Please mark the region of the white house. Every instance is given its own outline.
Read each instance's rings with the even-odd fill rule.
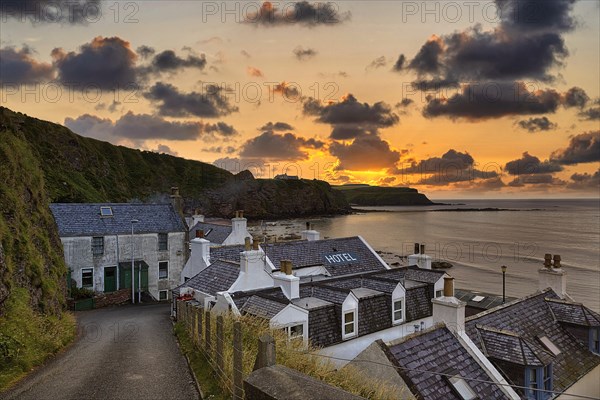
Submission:
[[[71,272],[71,279],[75,281],[77,286],[90,289],[96,292],[109,292],[132,287],[131,264],[133,258],[135,266],[133,281],[136,289],[141,285],[142,290],[158,300],[169,300],[170,290],[180,283],[182,270],[186,260],[186,242],[187,228],[182,219],[171,204],[114,204],[110,203],[94,204],[55,204],[50,205],[64,249],[65,261]]]

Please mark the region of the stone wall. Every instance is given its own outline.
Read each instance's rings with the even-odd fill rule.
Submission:
[[[129,303],[131,300],[131,289],[123,289],[118,291],[110,293],[104,293],[95,297],[95,308],[101,308],[111,306],[119,305]]]

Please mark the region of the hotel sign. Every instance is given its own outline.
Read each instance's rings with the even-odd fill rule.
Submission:
[[[352,253],[334,253],[336,254],[332,254],[326,255],[324,256],[324,260],[326,264],[341,264],[350,263],[358,261],[358,258]]]

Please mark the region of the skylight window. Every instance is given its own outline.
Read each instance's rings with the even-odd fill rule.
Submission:
[[[550,352],[556,356],[560,354],[561,352],[555,344],[546,336],[542,336],[538,338],[545,348],[550,351]]]
[[[477,295],[472,298],[472,301],[476,302],[480,302],[484,300],[485,298],[486,297],[482,296]]]
[[[100,212],[102,217],[111,217],[113,216],[113,212],[111,207],[100,207]]]
[[[459,376],[455,376],[448,379],[450,383],[456,392],[461,398],[463,400],[474,400],[478,398],[473,390],[464,379]]]

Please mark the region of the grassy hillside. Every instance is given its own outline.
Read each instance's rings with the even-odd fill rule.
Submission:
[[[349,203],[353,205],[366,206],[399,206],[422,205],[430,205],[434,204],[423,194],[419,193],[416,189],[405,187],[381,187],[365,185],[342,185],[333,187],[342,192]]]
[[[74,337],[75,328],[72,316],[62,311],[65,303],[66,269],[63,259],[62,249],[53,219],[48,208],[48,199],[45,189],[44,176],[36,155],[32,151],[22,132],[7,129],[2,120],[0,124],[0,356],[0,390],[4,387],[63,346]]]

